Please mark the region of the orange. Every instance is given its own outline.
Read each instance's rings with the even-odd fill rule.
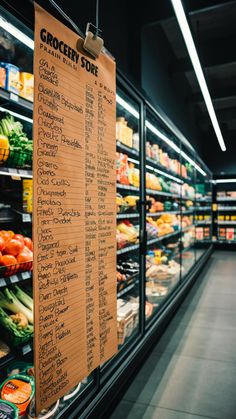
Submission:
[[[12,239],[8,241],[5,247],[4,252],[5,254],[9,254],[15,256],[16,256],[23,250],[24,246],[24,245],[21,240],[16,239]]]

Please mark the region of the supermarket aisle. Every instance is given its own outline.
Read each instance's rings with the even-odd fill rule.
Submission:
[[[235,395],[236,383],[236,253],[232,252],[215,251],[211,259],[173,319],[162,337],[144,364],[113,413],[110,419],[142,419],[192,419],[203,418],[236,419],[236,399]]]

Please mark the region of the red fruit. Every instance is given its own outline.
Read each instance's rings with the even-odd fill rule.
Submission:
[[[2,236],[0,236],[0,251],[2,251],[5,247],[5,242]]]
[[[12,239],[8,241],[5,247],[4,252],[5,254],[9,254],[15,256],[16,256],[23,250],[24,246],[24,245],[21,240],[16,239]]]
[[[1,230],[0,232],[0,236],[4,239],[5,243],[7,243],[7,241],[11,239],[11,235],[10,231]]]
[[[31,253],[33,252],[27,251],[28,252],[22,251],[17,257],[17,262],[19,263],[23,263],[32,261],[32,255]]]
[[[24,242],[24,236],[20,234],[16,234],[11,238],[16,239],[22,241],[23,244]]]
[[[1,258],[1,265],[6,266],[12,265],[16,265],[17,263],[17,262],[16,258],[12,255],[3,255]]]
[[[31,250],[33,249],[33,245],[32,241],[29,237],[25,237],[24,239],[24,243],[27,248]]]

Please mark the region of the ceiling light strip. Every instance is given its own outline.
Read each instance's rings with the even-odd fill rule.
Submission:
[[[20,41],[33,50],[34,48],[34,42],[32,39],[22,32],[17,28],[7,21],[1,16],[0,17],[0,27],[1,27],[8,32],[18,40]]]
[[[222,151],[226,151],[226,147],[224,141],[218,122],[212,102],[205,79],[199,59],[194,42],[192,36],[185,14],[181,0],[171,0],[176,16],[181,31],[193,66],[205,103],[217,138]]]

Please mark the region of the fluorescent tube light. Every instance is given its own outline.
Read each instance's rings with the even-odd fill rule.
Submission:
[[[171,140],[167,138],[164,134],[155,127],[148,121],[145,121],[145,123],[146,127],[158,137],[168,144],[170,147],[178,153],[182,155],[185,159],[203,175],[206,176],[206,172],[203,171],[198,164],[197,164],[183,151]]]
[[[177,178],[174,176],[168,174],[160,170],[148,165],[146,165],[146,168],[164,176],[176,181],[177,182],[181,184],[185,183],[184,182],[178,178]]]
[[[116,100],[118,104],[119,104],[130,113],[137,119],[139,119],[139,112],[135,109],[128,103],[117,94],[116,95]]]
[[[12,111],[4,108],[2,107],[0,107],[0,111],[9,113],[10,114],[18,118],[28,122],[31,123],[33,123],[33,119],[27,117]]]
[[[224,141],[218,122],[212,102],[205,79],[199,59],[194,42],[192,36],[185,14],[181,0],[171,0],[176,16],[181,31],[193,66],[205,103],[217,138],[222,151],[226,151],[226,147]]]
[[[218,179],[214,181],[216,182],[214,183],[236,183],[236,179]]]
[[[29,37],[22,32],[17,28],[7,21],[1,16],[0,17],[0,27],[1,27],[8,32],[17,39],[33,50],[34,48],[34,41]]]
[[[145,121],[145,124],[148,129],[165,142],[173,149],[178,153],[182,152],[181,151],[179,147],[171,140],[167,137],[160,131],[155,127],[148,121]]]

